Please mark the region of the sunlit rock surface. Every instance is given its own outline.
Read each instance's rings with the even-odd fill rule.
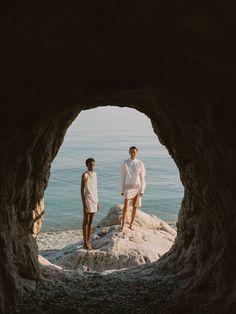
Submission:
[[[83,241],[48,254],[45,251],[45,256],[53,263],[61,266],[66,269],[76,269],[98,271],[102,271],[112,269],[118,269],[125,268],[155,261],[170,249],[174,242],[176,231],[163,221],[154,215],[150,215],[138,210],[134,225],[134,230],[130,230],[126,224],[124,231],[120,233],[120,221],[122,206],[117,206],[112,208],[104,219],[98,224],[91,237],[94,250],[88,250],[83,249]],[[130,211],[126,221],[128,222],[130,218]]]

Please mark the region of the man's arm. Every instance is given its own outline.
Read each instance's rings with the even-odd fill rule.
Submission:
[[[125,169],[125,164],[123,163],[120,169],[120,178],[119,187],[121,195],[124,195],[125,179],[125,174],[126,176]]]
[[[141,182],[141,190],[140,194],[143,195],[144,193],[144,191],[146,187],[145,177],[146,173],[145,167],[142,161],[141,166],[140,176]]]

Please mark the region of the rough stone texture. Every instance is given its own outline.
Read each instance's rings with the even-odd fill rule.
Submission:
[[[147,229],[158,230],[163,231],[173,236],[174,237],[176,237],[176,231],[166,222],[154,215],[150,215],[146,213],[141,210],[137,210],[137,213],[133,225],[136,229],[137,227]],[[104,227],[108,227],[116,225],[121,225],[122,213],[122,211],[123,205],[117,205],[113,207],[112,207],[104,218],[97,225],[98,228]],[[131,219],[131,209],[129,206],[127,213],[127,217],[125,227],[129,226],[129,223]]]
[[[78,229],[74,230],[59,231],[45,232],[40,232],[37,237],[37,240],[38,250],[48,250],[46,251],[52,250],[56,250],[61,249],[66,246],[70,244],[74,244],[83,238],[83,234],[82,230]]]
[[[82,313],[130,313],[134,314],[139,313],[157,313],[163,314],[186,313],[197,314],[206,313],[224,314],[221,304],[209,304],[208,296],[202,295],[199,299],[199,295],[194,294],[186,296],[182,294],[181,280],[176,276],[157,276],[156,271],[155,264],[145,265],[127,270],[113,271],[108,271],[100,273],[96,273],[76,271],[63,271],[51,266],[41,266],[41,277],[38,283],[37,290],[27,297],[22,304],[17,307],[17,313],[31,314],[32,313]]]
[[[0,270],[0,302],[2,311],[7,304],[16,302],[28,287],[28,283],[38,279],[37,248],[32,236],[32,212],[42,197],[47,184],[51,164],[63,140],[65,132],[80,110],[110,104],[135,108],[150,117],[154,130],[177,164],[185,191],[179,215],[177,240],[169,253],[160,260],[152,276],[165,275],[178,276],[179,284],[178,293],[184,295],[183,302],[188,302],[193,294],[197,301],[189,305],[194,307],[203,294],[213,304],[219,304],[227,314],[235,307],[235,293],[236,277],[235,273],[236,255],[235,227],[236,223],[236,191],[235,94],[234,90],[236,71],[235,52],[236,24],[235,1],[159,1],[155,0],[141,1],[128,0],[124,2],[103,1],[91,2],[77,1],[75,5],[67,5],[63,2],[49,3],[50,7],[22,6],[20,2],[5,4],[1,11],[1,70],[0,74],[1,88],[0,127],[0,245],[1,249]],[[174,305],[174,290],[171,291],[172,300]],[[171,289],[163,284],[168,294]],[[155,291],[158,300],[158,287]]]
[[[165,253],[169,251],[174,242],[176,231],[169,226],[163,221],[154,215],[150,215],[138,210],[134,226],[136,230],[131,230],[126,226],[124,232],[120,232],[120,221],[119,216],[121,216],[122,206],[118,205],[110,209],[106,217],[100,222],[91,235],[92,243],[94,250],[88,251],[83,249],[83,240],[73,245],[66,246],[62,250],[48,251],[38,251],[54,264],[58,265],[66,269],[77,269],[89,271],[101,271],[126,268],[156,261]]]
[[[37,203],[36,207],[33,212],[33,231],[32,235],[35,240],[42,227],[43,222],[44,208],[44,199],[42,199]]]

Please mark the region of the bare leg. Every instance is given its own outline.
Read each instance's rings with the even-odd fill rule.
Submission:
[[[94,213],[90,213],[88,217],[88,221],[87,236],[87,242],[90,250],[91,248],[92,250],[92,247],[90,239],[92,227],[92,223],[94,215]]]
[[[123,231],[125,223],[127,211],[128,203],[128,201],[130,200],[126,199],[124,200],[124,204],[122,212],[122,221],[120,230]]]
[[[87,240],[87,234],[88,218],[88,213],[84,212],[83,225],[83,235],[84,243],[83,247],[84,249],[88,249],[89,246]]]
[[[131,219],[129,228],[132,230],[134,230],[133,227],[133,223],[136,215],[137,209],[137,207],[135,206],[137,198],[138,195],[137,194],[133,200],[133,206],[131,215]]]

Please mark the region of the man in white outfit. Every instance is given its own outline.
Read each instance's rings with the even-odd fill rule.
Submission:
[[[144,165],[142,161],[137,159],[138,152],[138,148],[132,145],[129,149],[130,158],[124,161],[121,168],[120,189],[121,195],[125,196],[124,197],[124,204],[123,208],[122,215],[121,231],[123,231],[125,224],[127,210],[129,201],[132,200],[132,208],[131,219],[129,227],[133,231],[133,224],[136,214],[138,207],[141,207],[141,198],[144,192],[146,186],[145,181],[145,169]]]

